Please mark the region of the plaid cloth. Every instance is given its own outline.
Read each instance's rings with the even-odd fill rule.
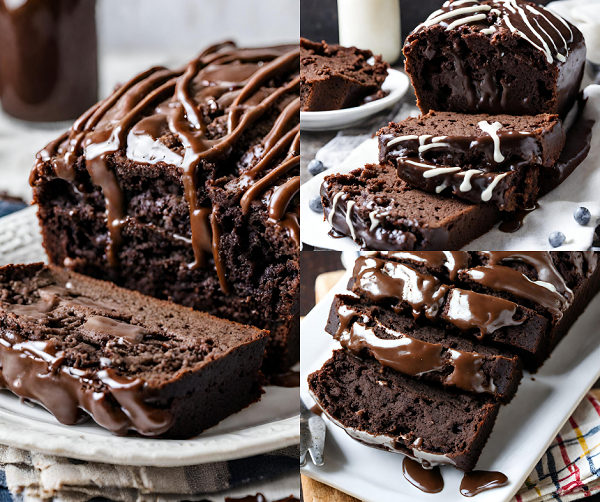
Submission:
[[[209,464],[170,468],[141,467],[101,464],[25,451],[0,445],[0,502],[20,502],[30,500],[48,500],[54,498],[67,502],[81,502],[97,497],[104,497],[112,500],[126,502],[165,500],[176,501],[197,498],[262,480],[276,478],[298,469],[299,449],[295,446],[262,455],[241,459]]]
[[[600,401],[590,392],[584,399],[563,427],[560,432],[516,496],[512,502],[538,502],[554,500],[561,502],[574,501],[600,492]]]

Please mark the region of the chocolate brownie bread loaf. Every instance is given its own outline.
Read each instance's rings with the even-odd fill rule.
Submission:
[[[89,417],[118,436],[133,433],[148,437],[187,438],[195,436],[258,399],[261,395],[260,370],[268,335],[265,331],[224,320],[177,305],[152,298],[56,267],[33,264],[0,267],[0,386],[22,398],[41,404],[63,424],[74,425]]]
[[[474,239],[490,230],[501,217],[501,211],[493,204],[472,204],[453,197],[448,197],[419,190],[398,177],[395,168],[390,165],[375,165],[369,164],[348,174],[337,174],[326,176],[320,190],[325,218],[337,233],[351,237],[365,249],[376,250],[449,250],[460,249]]]
[[[558,159],[565,143],[565,134],[563,126],[557,115],[518,116],[477,114],[473,115],[431,111],[426,115],[416,118],[411,117],[399,123],[392,123],[378,132],[380,164],[388,163],[397,169],[398,176],[412,185],[429,192],[442,193],[452,192],[456,196],[474,203],[494,202],[501,210],[512,211],[518,208],[531,207],[536,200],[539,188],[537,179],[552,176],[552,168]]]
[[[209,48],[179,72],[155,67],[133,78],[85,114],[62,136],[41,151],[30,177],[49,262],[92,276],[112,280],[117,284],[156,297],[169,300],[228,319],[270,330],[274,334],[269,344],[265,370],[283,372],[298,358],[299,264],[299,137],[300,83],[298,46],[243,49],[225,43]]]
[[[404,253],[400,252],[358,257],[348,287],[351,291],[367,301],[378,304],[396,313],[405,313],[446,329],[458,336],[474,337],[487,343],[498,344],[520,355],[529,369],[537,369],[545,360],[600,287],[600,277],[597,253],[564,252],[560,253],[536,252],[470,252]],[[440,273],[439,267],[448,268],[452,274]]]
[[[444,464],[450,464],[464,471],[470,471],[474,468],[494,424],[500,405],[493,397],[485,394],[474,394],[440,387],[434,384],[403,375],[370,359],[360,360],[338,349],[322,368],[308,377],[310,392],[329,419],[342,428],[353,438],[369,446],[411,456],[428,467]]]
[[[477,340],[471,340],[440,327],[416,320],[410,315],[401,315],[370,302],[344,295],[337,295],[333,301],[325,330],[339,341],[344,349],[363,359],[367,356],[373,357],[382,365],[411,376],[437,382],[449,387],[456,387],[470,392],[492,394],[504,402],[508,402],[513,397],[522,376],[522,363],[518,357],[507,351],[485,345]]]
[[[516,115],[557,114],[564,118],[576,100],[583,74],[586,56],[585,42],[579,30],[556,14],[537,4],[520,0],[450,1],[434,12],[407,37],[403,51],[406,58],[405,67],[415,89],[418,107],[426,114],[429,110]]]
[[[382,61],[381,56],[373,56],[371,51],[337,45],[330,45],[324,42],[319,43],[300,38],[301,54],[301,110],[306,111],[316,111],[335,110],[354,107],[384,96],[381,87],[387,76],[388,64]],[[371,57],[375,57],[373,65],[367,62]]]

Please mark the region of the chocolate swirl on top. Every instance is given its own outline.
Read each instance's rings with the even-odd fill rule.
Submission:
[[[117,253],[122,240],[122,229],[127,221],[124,197],[109,156],[124,149],[129,159],[141,163],[165,162],[177,166],[181,174],[185,197],[190,209],[191,241],[195,259],[190,268],[208,267],[207,254],[212,255],[223,292],[228,289],[224,265],[219,255],[220,230],[213,207],[204,207],[198,199],[198,180],[203,162],[221,161],[229,157],[242,136],[262,117],[276,109],[279,115],[256,153],[257,160],[251,167],[230,182],[243,192],[240,202],[243,215],[248,214],[252,202],[263,195],[291,170],[299,166],[299,48],[292,46],[252,49],[239,49],[230,41],[209,48],[182,70],[172,71],[162,68],[153,68],[135,77],[78,119],[67,133],[40,152],[31,179],[33,184],[39,164],[50,162],[56,176],[70,181],[74,180],[76,163],[81,156],[93,183],[101,187],[106,203],[107,224],[109,235],[106,252],[110,266],[118,266]],[[285,212],[293,193],[285,180],[283,184],[273,195],[273,210],[269,209],[270,222],[288,231],[296,241],[298,225],[294,212]],[[159,139],[168,134],[174,135],[183,147],[182,155],[164,145]],[[227,118],[224,130],[211,125],[213,118],[223,113]]]
[[[417,29],[438,24],[448,31],[466,25],[478,28],[481,33],[493,36],[501,28],[509,30],[516,34],[542,53],[548,63],[564,63],[569,53],[569,45],[573,40],[573,33],[567,22],[558,15],[540,6],[533,6],[519,0],[489,0],[481,2],[474,0],[456,0],[445,2],[442,8],[431,14]]]

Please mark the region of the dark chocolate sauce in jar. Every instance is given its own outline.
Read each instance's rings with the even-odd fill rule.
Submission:
[[[95,18],[95,0],[0,0],[0,96],[4,111],[14,117],[25,120],[43,122],[75,119],[98,100],[97,49]]]
[[[435,467],[431,469],[426,469],[418,462],[406,456],[403,461],[403,475],[407,481],[420,490],[426,493],[437,493],[443,490],[444,486],[444,482],[439,467]]]
[[[484,491],[505,486],[508,484],[508,478],[503,473],[495,471],[473,471],[464,474],[460,487],[461,494],[466,497],[472,497]]]

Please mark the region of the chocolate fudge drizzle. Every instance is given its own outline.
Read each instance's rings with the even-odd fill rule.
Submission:
[[[422,341],[392,329],[365,315],[361,315],[343,304],[338,310],[339,324],[335,337],[344,348],[358,357],[365,348],[382,365],[412,376],[418,376],[435,371],[443,371],[449,366],[452,370],[444,382],[472,392],[483,393],[494,393],[496,388],[493,382],[483,383],[486,379],[481,369],[484,360],[480,355],[452,349],[447,350],[440,344]],[[375,329],[382,330],[395,338],[391,339],[378,338]]]
[[[472,471],[464,474],[460,487],[461,494],[466,497],[472,497],[484,491],[508,485],[508,478],[503,473],[495,471]]]
[[[185,198],[190,208],[191,240],[195,260],[187,267],[204,268],[208,266],[207,255],[212,255],[222,290],[228,292],[225,266],[220,256],[219,241],[221,233],[215,207],[205,207],[198,197],[198,179],[202,161],[221,161],[229,156],[244,133],[260,118],[277,106],[281,109],[273,125],[256,154],[258,162],[231,182],[244,192],[240,202],[243,214],[248,214],[251,203],[276,184],[278,179],[299,165],[299,126],[294,124],[299,114],[300,100],[294,96],[299,90],[300,79],[298,74],[299,48],[279,47],[259,49],[239,49],[230,41],[209,48],[180,71],[153,68],[135,77],[80,118],[66,134],[40,152],[32,176],[41,163],[50,162],[57,177],[72,181],[78,156],[83,155],[86,168],[94,184],[100,186],[104,194],[109,235],[106,253],[109,264],[117,267],[122,228],[126,223],[125,200],[109,156],[124,148],[131,160],[145,163],[168,162],[180,167]],[[273,190],[269,209],[269,221],[284,228],[295,241],[299,235],[296,212],[285,212],[300,181],[288,181]],[[209,126],[205,116],[223,109],[227,117],[226,132],[218,138]],[[183,146],[183,157],[165,147],[159,139],[166,134],[174,134]],[[265,91],[264,85],[275,80],[283,82],[274,90]]]
[[[439,467],[437,466],[427,470],[422,464],[406,456],[403,460],[403,475],[407,481],[420,490],[426,493],[437,493],[443,490],[444,486],[444,482]]]
[[[38,403],[50,411],[63,424],[72,425],[80,423],[92,415],[97,423],[118,435],[125,435],[132,430],[146,436],[157,436],[167,431],[174,421],[170,413],[151,404],[153,399],[144,380],[119,375],[115,369],[108,367],[96,371],[68,366],[56,340],[28,340],[16,333],[7,330],[0,335],[0,388],[7,388],[18,396]],[[83,305],[96,311],[103,311],[111,308],[103,303],[84,297],[58,286],[51,286],[40,290],[40,301],[29,305],[22,305],[3,303],[0,307],[10,313],[29,317],[45,322],[53,310],[61,306]],[[79,329],[110,336],[129,344],[140,342],[146,332],[144,328],[94,314]]]
[[[397,302],[391,307],[397,312],[404,310],[407,306],[411,307],[415,318],[424,313],[427,318],[432,319],[439,317],[464,331],[478,330],[477,338],[481,338],[501,328],[523,324],[524,319],[516,318],[518,306],[513,302],[500,298],[443,284],[434,276],[420,273],[406,265],[387,261],[379,258],[361,256],[356,261],[354,271],[355,280],[352,287],[353,292],[359,292],[374,302],[379,303],[393,301]]]

